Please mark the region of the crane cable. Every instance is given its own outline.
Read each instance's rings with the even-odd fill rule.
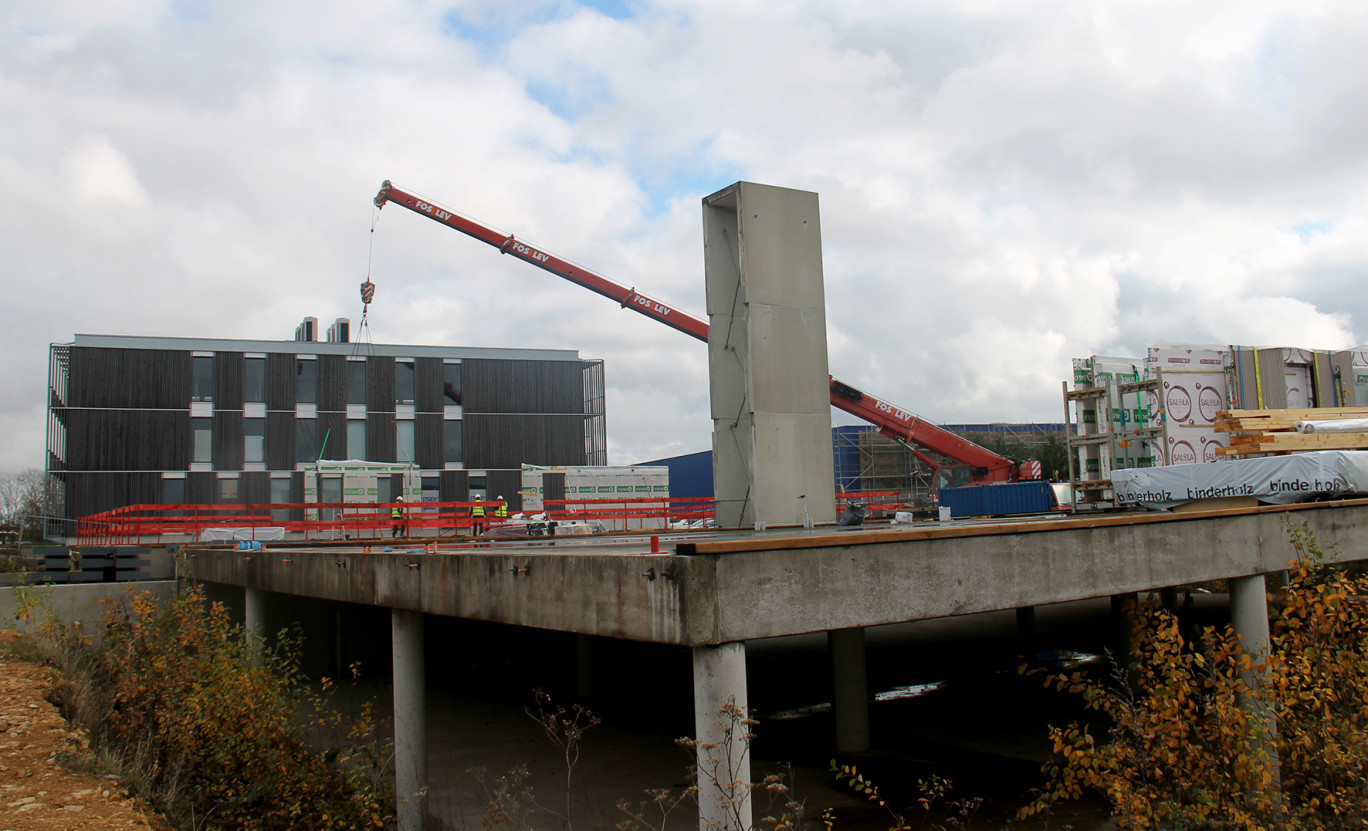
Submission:
[[[361,319],[354,340],[353,357],[357,357],[360,353],[361,346],[364,341],[368,355],[373,355],[373,344],[368,322],[368,308],[374,297],[375,285],[370,279],[372,270],[375,233],[375,229],[380,217],[379,207],[374,208],[369,240],[366,278],[360,285],[360,294],[363,304]]]

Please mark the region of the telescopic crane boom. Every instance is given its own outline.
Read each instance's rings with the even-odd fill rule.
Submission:
[[[497,248],[501,251],[619,303],[622,307],[630,309],[705,342],[708,337],[709,323],[585,269],[576,266],[515,238],[498,232],[455,212],[400,189],[387,180],[373,200],[378,209],[392,202]],[[934,468],[943,466],[923,452],[928,450],[972,467],[971,480],[976,483],[1005,482],[1039,477],[1038,463],[1018,463],[829,376],[831,405],[873,424],[882,434],[909,447],[917,457]]]

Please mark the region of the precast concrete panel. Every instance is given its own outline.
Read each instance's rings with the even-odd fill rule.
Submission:
[[[752,499],[759,515],[767,517],[771,525],[804,525],[805,512],[815,520],[834,521],[834,517],[814,503],[814,499],[823,499],[834,504],[834,495],[811,494],[806,488],[818,477],[831,474],[832,457],[829,451],[818,458],[816,454],[793,452],[794,447],[821,447],[830,435],[830,419],[828,414],[782,413],[756,413],[752,434],[754,450],[758,457],[769,459],[770,463],[754,471],[755,487]]]
[[[825,373],[815,373],[812,367],[827,365],[824,310],[758,304],[751,302],[749,319],[751,340],[755,345],[748,365],[750,390],[754,412],[794,412],[822,414],[830,421],[830,387]],[[830,429],[825,442],[830,445]]]
[[[705,276],[709,322],[710,393],[714,423],[714,473],[717,523],[725,527],[835,522],[834,473],[829,443],[830,413],[818,200],[814,193],[739,182],[704,199]],[[814,442],[812,432],[820,422],[822,439]],[[796,497],[807,495],[807,514]]]

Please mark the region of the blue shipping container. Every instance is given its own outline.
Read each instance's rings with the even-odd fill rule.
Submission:
[[[950,509],[952,517],[985,516],[1044,513],[1054,510],[1057,505],[1051,483],[1041,480],[1020,482],[977,485],[941,489],[939,493],[940,505]]]

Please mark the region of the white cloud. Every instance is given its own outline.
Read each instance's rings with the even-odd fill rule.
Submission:
[[[369,324],[375,341],[573,348],[606,360],[612,459],[621,463],[708,447],[706,359],[700,344],[396,207],[385,209],[372,236],[370,198],[385,177],[697,315],[703,312],[700,198],[740,178],[820,193],[831,368],[841,379],[939,421],[1057,420],[1071,356],[1133,353],[1157,341],[1342,346],[1368,340],[1368,300],[1360,289],[1368,264],[1368,112],[1357,103],[1368,97],[1368,12],[1339,3],[961,2],[876,3],[638,2],[616,19],[565,0],[517,2],[155,3],[22,0],[0,9],[0,107],[12,117],[0,129],[0,238],[10,310],[0,420],[8,429],[0,471],[41,465],[46,346],[80,332],[286,338],[303,315],[359,317],[356,285],[369,274],[379,288]]]

